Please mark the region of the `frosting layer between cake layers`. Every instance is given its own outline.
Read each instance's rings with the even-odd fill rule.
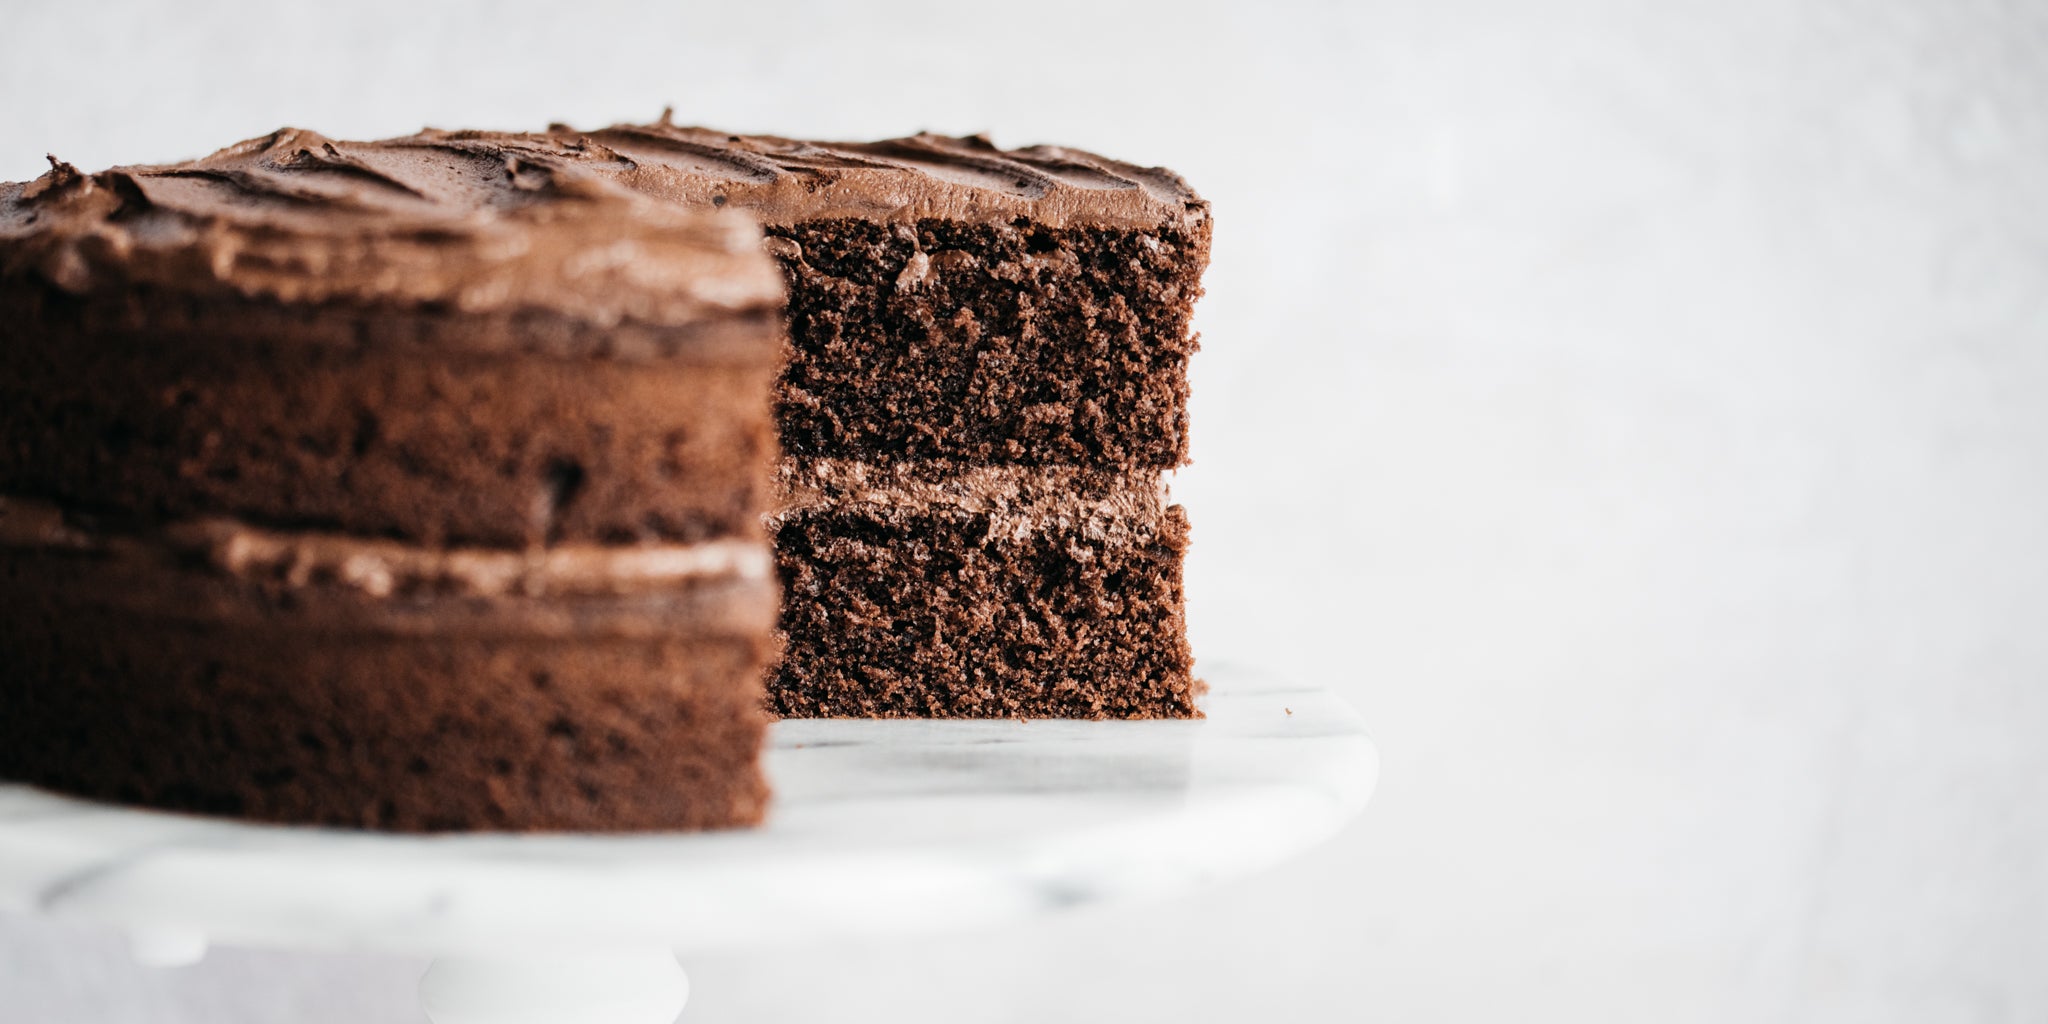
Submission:
[[[1095,541],[1137,540],[1155,534],[1170,505],[1164,474],[1154,470],[1102,470],[1068,466],[962,465],[945,461],[874,463],[845,459],[783,459],[779,466],[777,511],[768,518],[771,528],[791,518],[824,512],[859,512],[879,517],[945,511],[988,517],[992,538],[1020,539],[1033,532],[1068,529]]]
[[[218,614],[218,609],[177,601],[152,601],[167,588],[95,587],[96,582],[152,575],[184,588],[238,589],[260,603],[290,596],[287,611],[299,611],[316,601],[349,602],[394,613],[407,606],[429,609],[447,599],[463,600],[472,611],[559,599],[616,600],[622,612],[636,601],[708,586],[743,589],[754,597],[719,612],[723,631],[746,632],[766,628],[762,610],[774,607],[773,560],[759,537],[729,537],[687,544],[614,545],[571,544],[525,549],[430,547],[383,539],[316,531],[263,528],[220,516],[126,527],[92,516],[71,514],[49,501],[0,495],[0,552],[71,565],[70,570],[38,582],[46,592],[128,608],[156,617],[174,619]],[[369,626],[369,621],[308,617],[303,628],[345,632]],[[671,624],[679,634],[695,633],[699,624],[681,618]],[[281,609],[265,606],[256,616],[276,616]]]

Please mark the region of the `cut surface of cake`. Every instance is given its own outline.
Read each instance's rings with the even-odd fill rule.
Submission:
[[[1186,462],[1190,317],[1211,243],[1210,207],[1176,175],[1061,147],[998,148],[984,138],[925,135],[874,143],[819,143],[681,127],[665,122],[581,132],[557,125],[547,137],[591,166],[644,193],[685,206],[743,212],[762,221],[789,285],[790,349],[775,396],[782,448],[779,508],[771,519],[782,586],[785,655],[769,686],[771,707],[781,715],[917,717],[1183,717],[1199,713],[1183,614],[1182,562],[1189,521],[1165,494],[1164,475]]]
[[[0,619],[0,777],[123,802],[268,820],[401,829],[668,829],[747,825],[762,818],[763,673],[774,655],[777,586],[761,517],[774,503],[771,385],[783,361],[784,283],[752,223],[647,199],[549,144],[455,133],[361,145],[288,129],[185,164],[83,174],[64,164],[0,191]]]

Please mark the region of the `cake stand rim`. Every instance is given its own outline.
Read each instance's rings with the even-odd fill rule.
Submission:
[[[833,850],[822,836],[791,838],[776,864],[753,861],[744,846],[773,844],[778,826],[830,829],[836,804],[829,796],[755,831],[687,835],[409,836],[247,823],[113,806],[0,782],[0,910],[156,934],[199,934],[214,944],[431,956],[664,946],[684,953],[991,925],[1086,904],[1160,896],[1271,867],[1332,837],[1364,809],[1378,783],[1379,753],[1356,712],[1327,686],[1296,686],[1222,666],[1202,720],[1162,723],[1061,723],[1037,726],[924,722],[909,734],[929,737],[1021,735],[1038,744],[1068,744],[1075,757],[1122,754],[1141,773],[1169,762],[1186,739],[1188,780],[1183,793],[1130,788],[1128,815],[1113,807],[1038,834]],[[1009,800],[1044,810],[1048,801],[1099,799],[1054,788],[1050,793],[903,797],[931,803],[932,813],[974,814],[976,804]],[[805,757],[806,739],[834,728],[806,723],[781,729],[775,753]],[[722,845],[736,847],[732,856],[677,860]],[[978,757],[973,741],[947,756]]]

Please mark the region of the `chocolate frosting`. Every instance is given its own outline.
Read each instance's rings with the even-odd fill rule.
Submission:
[[[33,277],[70,293],[114,292],[141,285],[182,294],[235,296],[293,303],[345,302],[380,306],[452,308],[465,313],[544,312],[610,325],[627,322],[675,326],[734,311],[780,308],[781,274],[762,254],[757,225],[734,209],[773,226],[846,217],[907,223],[932,218],[1004,223],[1021,216],[1051,228],[1189,229],[1207,220],[1209,206],[1177,175],[1054,145],[1001,150],[983,136],[920,135],[869,143],[810,142],[673,125],[663,121],[580,132],[557,124],[544,133],[427,132],[371,143],[342,142],[290,127],[180,164],[122,167],[88,175],[52,157],[52,170],[33,182],[0,184],[0,277]]]
[[[777,467],[778,509],[768,517],[771,531],[786,520],[809,513],[855,513],[883,518],[962,514],[985,517],[991,539],[1019,540],[1036,533],[1077,531],[1091,541],[1114,544],[1150,542],[1171,508],[1169,487],[1162,473],[1148,470],[1127,473],[1062,466],[961,465],[938,460],[880,464],[850,460],[784,458]]]
[[[1020,216],[1050,227],[1187,228],[1209,217],[1209,206],[1178,175],[1162,168],[1138,166],[1075,149],[1045,144],[1004,151],[982,135],[955,137],[927,133],[867,143],[799,141],[775,136],[743,135],[671,124],[667,116],[650,125],[618,125],[587,133],[557,124],[548,133],[642,192],[694,206],[739,206],[771,226],[840,218],[868,218],[907,224],[925,218],[1005,223]]]
[[[520,551],[480,548],[431,548],[394,541],[314,531],[273,531],[219,516],[187,520],[137,532],[82,526],[51,502],[0,495],[0,548],[63,551],[140,563],[185,565],[219,576],[298,590],[313,588],[347,590],[372,598],[432,595],[475,597],[622,596],[671,590],[704,581],[766,582],[771,575],[771,557],[762,540],[733,538],[690,544],[632,545],[576,544]]]
[[[183,294],[236,296],[293,303],[345,302],[377,306],[452,308],[465,313],[544,312],[606,325],[627,322],[676,326],[738,311],[780,308],[784,291],[780,272],[760,251],[758,228],[741,218],[714,216],[651,200],[616,181],[576,147],[548,137],[435,132],[377,143],[341,143],[308,131],[285,129],[183,164],[118,168],[89,176],[52,157],[52,170],[33,182],[0,185],[0,278],[26,275],[72,293],[115,292],[138,285]]]

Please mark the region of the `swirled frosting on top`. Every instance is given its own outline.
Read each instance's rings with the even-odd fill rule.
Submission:
[[[854,217],[904,223],[930,218],[1006,224],[1020,216],[1051,228],[1190,229],[1207,222],[1209,207],[1178,175],[1054,145],[1002,150],[982,136],[920,135],[868,143],[810,142],[673,125],[666,117],[657,123],[580,132],[559,124],[540,134],[429,130],[379,142],[344,142],[290,127],[183,164],[120,167],[90,175],[53,158],[51,171],[32,182],[0,184],[0,279],[28,277],[78,295],[147,286],[179,294],[235,296],[292,303],[335,302],[490,313],[540,311],[607,325],[628,321],[673,326],[732,311],[776,308],[783,302],[781,274],[761,252],[759,226]]]
[[[345,302],[386,307],[429,307],[477,313],[547,312],[606,325],[627,321],[673,326],[736,311],[778,308],[783,300],[782,276],[760,250],[758,227],[741,217],[715,216],[650,199],[619,182],[584,147],[542,135],[435,132],[375,143],[338,142],[309,131],[285,129],[182,164],[123,167],[89,175],[52,158],[52,170],[33,182],[0,185],[0,277],[30,277],[77,295],[146,286],[180,294],[236,296],[293,303]]]
[[[665,117],[649,125],[618,125],[587,133],[555,124],[548,133],[641,192],[695,206],[738,206],[772,226],[845,217],[907,223],[927,218],[1006,223],[1020,216],[1050,227],[1188,228],[1209,218],[1209,206],[1177,174],[1159,167],[1142,167],[1064,146],[1039,145],[1005,151],[982,135],[952,137],[927,133],[870,143],[814,142],[674,125]]]

